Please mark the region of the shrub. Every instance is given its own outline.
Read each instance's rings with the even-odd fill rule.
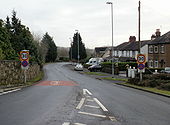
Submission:
[[[162,89],[170,91],[170,83],[166,83],[168,84],[163,84],[159,87]]]
[[[137,63],[135,62],[118,62],[119,63],[116,62],[115,61],[114,63],[114,68],[116,65],[116,63],[118,64],[119,71],[125,71],[127,67],[126,68],[127,63],[129,66],[137,68]],[[106,67],[111,69],[112,63],[110,62],[104,62],[101,64],[104,69]]]

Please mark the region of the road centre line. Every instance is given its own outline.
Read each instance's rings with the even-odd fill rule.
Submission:
[[[21,88],[19,89],[17,89],[5,92],[1,93],[0,94],[1,95],[7,94],[10,93],[21,90]]]
[[[93,116],[97,117],[106,118],[106,116],[104,115],[95,114],[91,113],[83,112],[80,111],[77,113],[81,114]]]
[[[65,122],[61,125],[70,125],[70,122]]]
[[[99,108],[101,107],[89,105],[85,105],[83,106],[94,108]]]
[[[85,98],[82,98],[80,102],[77,106],[76,109],[81,109],[81,108],[85,101]]]
[[[96,102],[102,109],[104,111],[108,111],[104,106],[97,98],[93,98]]]

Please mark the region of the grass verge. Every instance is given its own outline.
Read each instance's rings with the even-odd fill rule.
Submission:
[[[45,72],[41,71],[40,72],[34,79],[30,80],[25,84],[30,85],[34,84],[34,83],[39,81],[42,80],[43,76],[44,78],[44,73]]]
[[[156,88],[144,87],[134,85],[127,83],[115,83],[118,84],[123,85],[135,88],[148,91],[155,93],[161,94],[164,95],[170,96],[170,91],[162,90]]]
[[[84,72],[85,74],[90,75],[95,75],[102,76],[106,76],[108,75],[96,72]]]
[[[127,82],[128,80],[129,79],[117,78],[105,77],[101,78],[102,79],[108,80],[119,81],[123,81]]]

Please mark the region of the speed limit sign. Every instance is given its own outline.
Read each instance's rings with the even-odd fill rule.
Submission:
[[[144,64],[146,61],[146,56],[143,54],[138,54],[137,57],[137,63],[142,64]]]
[[[20,51],[20,61],[28,61],[29,59],[29,50],[24,50]]]

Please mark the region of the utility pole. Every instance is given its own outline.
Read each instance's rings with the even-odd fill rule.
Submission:
[[[140,28],[141,24],[141,4],[140,0],[139,0],[139,4],[138,11],[139,15],[138,24],[138,37],[139,47],[138,45],[139,49],[138,47],[138,52],[140,55],[141,51],[141,43],[140,39],[141,27]]]
[[[141,4],[140,0],[139,1],[139,5],[138,9],[139,15],[138,13],[139,17],[139,18],[138,22],[139,20],[138,25],[138,41],[139,43],[138,54],[141,54],[141,43],[140,39],[141,31]],[[142,70],[140,70],[140,83],[142,80]],[[139,69],[138,68],[138,70],[139,70]]]

